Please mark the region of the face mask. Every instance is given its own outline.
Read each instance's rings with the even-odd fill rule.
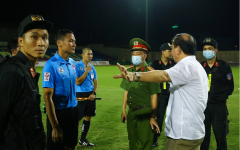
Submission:
[[[132,63],[136,66],[141,65],[139,64],[143,63],[142,58],[141,56],[132,56]]]
[[[206,51],[203,51],[203,56],[207,59],[212,59],[215,55],[215,51],[208,50],[204,50]]]

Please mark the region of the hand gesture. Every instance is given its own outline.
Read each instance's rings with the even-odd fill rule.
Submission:
[[[160,134],[160,130],[155,118],[151,118],[150,120],[150,124],[153,131],[155,125],[156,128],[156,132]]]
[[[115,79],[120,78],[126,79],[131,82],[136,80],[134,79],[136,78],[135,75],[135,73],[129,72],[127,72],[127,69],[123,66],[118,63],[117,64],[117,65],[119,68],[121,72],[121,75],[117,75],[113,76]]]
[[[87,98],[92,101],[95,100],[95,96],[96,95],[92,94]]]
[[[121,120],[122,122],[126,124],[125,120],[126,122],[127,119],[127,114],[124,110],[121,115]],[[124,122],[123,122],[123,121],[124,121]]]
[[[89,63],[86,67],[85,65],[85,70],[88,74],[91,69],[91,65]]]
[[[63,132],[59,125],[58,125],[52,129],[52,141],[55,142],[62,142],[63,138]]]

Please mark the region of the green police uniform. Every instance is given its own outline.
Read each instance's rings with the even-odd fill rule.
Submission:
[[[151,150],[153,142],[154,132],[151,128],[150,124],[151,110],[151,95],[155,94],[160,93],[160,89],[159,84],[155,83],[137,82],[129,82],[125,79],[124,78],[120,86],[120,87],[127,91],[128,91],[127,99],[127,103],[129,107],[127,124],[128,136],[129,140],[130,150]],[[127,72],[145,72],[153,70],[150,66],[149,68],[146,62],[141,66],[137,71],[135,66],[130,67]],[[130,42],[130,46],[133,50],[135,49],[139,49],[139,46],[145,47],[148,49],[149,46],[144,43],[138,39],[134,39]],[[134,41],[135,43],[135,47],[137,47],[138,48],[134,48]],[[141,49],[144,50],[146,49]]]

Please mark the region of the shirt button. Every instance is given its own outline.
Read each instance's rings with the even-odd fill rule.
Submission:
[[[131,104],[131,103],[130,102],[130,104]]]
[[[131,97],[130,96],[130,98],[131,98]]]

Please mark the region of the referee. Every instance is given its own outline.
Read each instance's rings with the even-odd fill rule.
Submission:
[[[95,116],[96,114],[96,104],[95,100],[96,92],[98,85],[97,75],[94,66],[89,63],[92,60],[93,56],[92,50],[89,48],[84,48],[82,51],[82,60],[78,63],[76,65],[76,77],[77,75],[76,82],[76,96],[79,98],[88,98],[88,100],[86,101],[80,101],[78,102],[79,122],[84,116],[84,120],[82,126],[82,130],[81,139],[79,140],[79,144],[82,145],[89,147],[93,147],[95,145],[91,143],[86,139],[86,138],[88,131],[90,127],[90,122],[91,116]]]
[[[47,61],[43,69],[43,76],[42,83],[44,95],[44,101],[46,106],[47,116],[47,150],[61,150],[65,149],[69,150],[73,150],[77,144],[78,128],[78,119],[77,104],[75,88],[76,76],[75,63],[73,59],[69,58],[69,54],[75,53],[76,44],[76,40],[73,31],[66,29],[62,29],[64,30],[59,30],[56,36],[56,43],[58,47],[58,51],[56,53],[52,58]]]

